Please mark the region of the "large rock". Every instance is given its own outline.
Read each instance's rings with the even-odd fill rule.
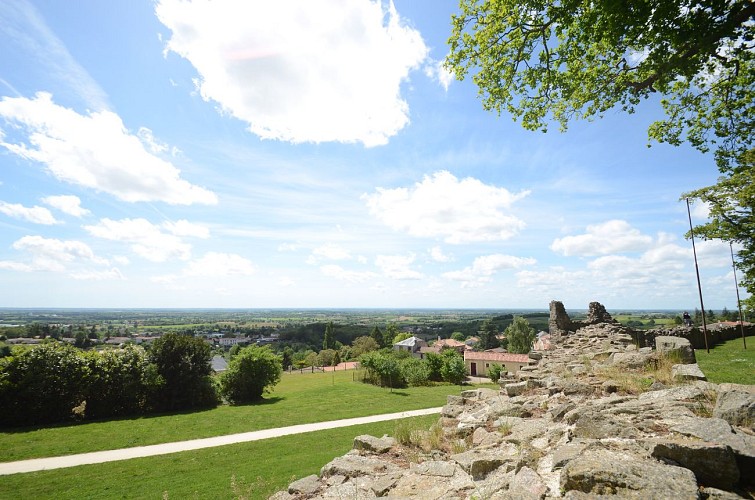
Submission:
[[[321,477],[340,475],[350,478],[365,475],[375,475],[399,471],[398,467],[392,463],[383,461],[376,457],[359,455],[352,453],[336,458],[321,469],[320,474]]]
[[[636,352],[614,352],[610,358],[610,362],[620,367],[630,369],[639,369],[643,368],[650,363],[652,356],[650,353]]]
[[[625,497],[667,499],[698,499],[698,488],[695,476],[689,469],[669,465],[650,459],[646,459],[630,454],[616,451],[588,449],[581,455],[567,463],[561,474],[561,490],[575,490],[592,495],[617,495]]]
[[[678,356],[680,363],[687,364],[696,363],[696,360],[693,347],[688,339],[680,337],[666,336],[657,336],[655,339],[656,351],[665,355]]]
[[[734,452],[728,445],[686,440],[664,440],[651,442],[649,448],[653,457],[661,459],[669,459],[690,470],[694,473],[700,483],[708,486],[730,490],[738,483],[740,475]]]
[[[386,436],[379,438],[369,435],[361,435],[354,438],[353,445],[353,449],[367,451],[375,453],[387,453],[396,443],[394,438]]]
[[[755,431],[755,386],[751,385],[733,384],[720,384],[713,415],[718,418],[722,418],[732,425],[747,427]]]
[[[544,498],[548,492],[548,488],[544,481],[535,471],[528,467],[524,466],[516,474],[510,484],[506,497],[519,500],[540,500]]]
[[[485,477],[489,473],[505,465],[510,469],[514,469],[519,452],[517,447],[512,444],[503,444],[497,448],[483,449],[474,449],[458,454],[453,455],[449,458],[459,464],[463,470],[469,474],[475,479],[480,479]]]
[[[288,492],[293,495],[297,494],[302,495],[313,495],[321,486],[317,475],[310,475],[294,482],[289,485]]]
[[[455,498],[467,496],[462,492],[474,490],[475,486],[474,479],[457,465],[449,462],[434,462],[430,461],[411,466],[408,472],[402,474],[395,486],[385,495],[394,498]]]
[[[697,363],[691,364],[676,364],[672,366],[671,375],[672,379],[677,381],[692,380],[698,380],[705,381],[707,378],[699,367]]]

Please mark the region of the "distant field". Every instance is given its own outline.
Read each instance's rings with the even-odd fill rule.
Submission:
[[[719,383],[735,383],[755,385],[755,337],[747,337],[747,350],[744,349],[742,339],[736,339],[717,345],[708,353],[703,349],[695,350],[695,355],[699,366],[710,382]]]
[[[434,407],[444,405],[449,394],[459,394],[459,386],[438,386],[389,390],[358,382],[360,374],[357,370],[325,373],[285,374],[280,384],[260,404],[244,406],[222,406],[211,410],[160,416],[154,416],[34,429],[6,430],[0,434],[0,461],[11,461],[39,457],[56,456],[185,440],[324,421]]]
[[[634,328],[648,328],[664,326],[674,326],[674,318],[677,314],[653,314],[639,313],[637,314],[619,314],[613,315],[613,318],[622,324],[631,326]],[[640,322],[642,326],[639,325]]]

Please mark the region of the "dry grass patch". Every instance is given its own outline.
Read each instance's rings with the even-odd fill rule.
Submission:
[[[648,391],[653,383],[657,382],[667,386],[680,385],[685,382],[675,381],[672,377],[672,366],[680,363],[680,357],[675,353],[660,353],[656,352],[645,367],[638,369],[631,369],[621,366],[608,366],[597,369],[595,373],[601,379],[605,381],[611,381],[617,386],[620,393],[637,395]]]

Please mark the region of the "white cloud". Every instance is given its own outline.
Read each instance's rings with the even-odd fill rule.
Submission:
[[[383,275],[389,278],[397,280],[416,280],[424,278],[421,273],[410,268],[410,266],[415,260],[415,254],[407,255],[377,255],[375,264],[381,269]]]
[[[439,246],[435,246],[429,250],[430,257],[433,261],[441,263],[445,263],[453,261],[453,256],[445,254]]]
[[[13,243],[12,248],[29,255],[29,262],[0,261],[0,268],[8,270],[31,272],[38,271],[65,272],[73,264],[84,264],[107,265],[107,260],[96,256],[90,247],[83,242],[72,240],[62,240],[37,236],[24,236]]]
[[[203,257],[189,262],[182,276],[226,277],[229,276],[247,276],[255,273],[255,267],[251,261],[239,255],[226,253],[212,252],[208,252]]]
[[[130,247],[133,252],[148,260],[155,262],[163,262],[171,258],[176,257],[186,261],[190,256],[192,246],[184,242],[177,235],[163,233],[159,227],[142,218],[134,219],[123,219],[118,221],[104,218],[96,225],[83,226],[85,230],[94,236],[109,240],[130,243]]]
[[[590,256],[605,255],[620,252],[636,251],[648,248],[652,242],[652,237],[643,234],[637,229],[631,227],[625,220],[611,220],[603,223],[587,226],[585,234],[555,239],[549,249],[567,256]]]
[[[352,257],[349,251],[339,245],[328,243],[313,249],[311,254],[307,262],[311,264],[316,263],[323,259],[328,260],[350,260]]]
[[[646,303],[657,301],[667,303],[669,297],[677,296],[677,300],[688,300],[696,295],[695,274],[691,244],[684,246],[673,242],[667,234],[661,234],[651,248],[634,256],[620,255],[604,255],[589,261],[584,269],[570,270],[555,268],[544,271],[520,271],[517,275],[517,286],[539,294],[555,297],[580,293],[588,300],[594,300],[589,294],[599,293],[605,299],[612,298],[624,302],[641,294]],[[699,268],[709,275],[731,267],[731,261],[728,255],[728,244],[714,241],[704,241],[698,249]],[[720,277],[704,278],[704,282],[710,287]],[[709,293],[713,291],[709,287],[704,292]],[[680,298],[680,290],[686,291]]]
[[[59,180],[105,192],[127,202],[158,201],[178,205],[186,205],[194,203],[217,204],[217,196],[206,189],[192,184],[180,177],[180,170],[170,163],[147,151],[139,138],[129,133],[118,115],[109,111],[91,112],[85,116],[54,103],[49,93],[39,92],[34,99],[4,97],[0,102],[0,116],[12,125],[13,131],[26,134],[27,142],[6,142],[0,134],[0,145],[18,156],[45,164],[50,173]]]
[[[342,281],[353,283],[363,283],[377,278],[378,276],[376,273],[368,271],[361,272],[355,271],[349,271],[338,265],[331,264],[329,265],[324,265],[320,267],[320,271],[327,277],[333,278]]]
[[[706,202],[699,201],[690,204],[690,212],[693,219],[700,220],[707,220],[710,215],[710,204]]]
[[[78,272],[74,272],[70,273],[70,276],[75,279],[85,281],[119,280],[126,280],[119,269],[115,268],[108,269],[110,270],[96,271],[91,271],[93,270]]]
[[[298,250],[301,246],[300,244],[296,243],[282,243],[278,245],[277,250],[279,252],[293,252]]]
[[[204,239],[210,238],[210,232],[207,227],[199,224],[192,223],[184,219],[173,222],[164,222],[163,227],[175,236],[184,237],[194,237]]]
[[[251,261],[237,254],[214,252],[207,252],[204,256],[189,262],[179,273],[156,276],[149,279],[153,282],[160,284],[170,289],[181,290],[186,289],[185,280],[193,278],[207,278],[213,281],[218,278],[248,277],[256,272],[256,268]],[[216,288],[216,292],[221,289]]]
[[[526,266],[530,266],[535,264],[536,260],[532,258],[524,258],[501,254],[493,254],[475,258],[472,265],[461,270],[443,273],[443,277],[449,279],[463,282],[465,286],[477,286],[492,281],[492,276],[501,270],[514,269],[519,269]]]
[[[291,287],[295,285],[296,283],[294,280],[289,277],[283,276],[285,277],[281,277],[278,281],[278,285],[282,287]]]
[[[219,103],[223,110],[248,124],[251,132],[263,138],[297,142],[361,142],[367,146],[383,145],[409,122],[407,103],[400,97],[401,83],[408,79],[409,72],[421,65],[428,52],[419,32],[406,26],[391,3],[384,9],[382,2],[333,0],[313,2],[278,0],[274,2],[250,2],[243,0],[160,0],[155,9],[157,17],[172,32],[166,48],[187,59],[198,71],[196,84],[203,99]]]
[[[512,215],[504,213],[513,203],[528,195],[529,191],[513,194],[504,188],[487,185],[474,178],[458,179],[447,171],[440,171],[425,177],[422,182],[414,184],[413,188],[377,189],[375,193],[363,195],[370,213],[389,226],[417,237],[443,237],[445,242],[454,244],[471,242],[505,240],[512,237],[526,225],[523,221]]]
[[[48,209],[40,206],[26,207],[20,204],[14,204],[0,201],[0,212],[10,217],[38,224],[49,225],[57,224],[58,222]]]
[[[49,196],[42,199],[43,203],[59,210],[62,212],[75,217],[82,217],[91,213],[89,210],[80,206],[81,201],[76,195],[59,195],[57,196]]]
[[[425,75],[436,81],[447,91],[451,83],[454,79],[454,74],[446,68],[444,61],[429,61],[424,68]]]

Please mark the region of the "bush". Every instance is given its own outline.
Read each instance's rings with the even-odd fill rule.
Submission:
[[[211,372],[211,348],[204,340],[190,336],[167,333],[153,342],[148,354],[149,361],[155,365],[156,375],[154,391],[151,396],[152,405],[155,409],[171,411],[185,409],[214,407],[219,403],[218,396],[210,376]]]
[[[428,368],[428,379],[432,381],[442,381],[443,379],[441,372],[441,369],[443,365],[443,358],[439,354],[433,353],[427,353],[424,361]]]
[[[464,360],[460,354],[454,350],[449,349],[442,354],[443,364],[440,371],[444,381],[454,384],[458,384],[461,385],[466,378],[466,368]]]
[[[281,359],[266,346],[249,346],[240,350],[237,356],[232,359],[227,370],[221,375],[219,384],[221,395],[232,404],[240,404],[249,403],[261,399],[263,394],[268,392],[281,380],[282,368]]]
[[[401,370],[403,377],[410,386],[418,386],[427,385],[429,381],[429,375],[430,371],[428,365],[420,359],[414,358],[409,358],[401,361]]]
[[[81,352],[68,344],[56,342],[50,342],[27,349],[16,351],[13,356],[0,358],[0,421],[5,425],[30,425],[63,421],[71,418],[73,409],[85,401],[90,375],[90,369]]]
[[[86,391],[86,407],[84,415],[87,418],[101,418],[117,416],[138,414],[147,410],[147,399],[149,394],[148,363],[144,350],[140,347],[128,345],[121,349],[111,349],[100,352],[90,351],[83,353],[88,362],[90,373],[90,381]]]
[[[500,378],[500,377],[502,370],[502,366],[498,364],[492,364],[488,369],[488,375],[490,379],[494,382],[497,382]]]
[[[391,352],[385,353],[376,351],[363,354],[360,358],[360,365],[367,370],[367,375],[366,380],[370,383],[384,387],[390,387],[394,388],[403,387],[407,385],[399,362]]]

